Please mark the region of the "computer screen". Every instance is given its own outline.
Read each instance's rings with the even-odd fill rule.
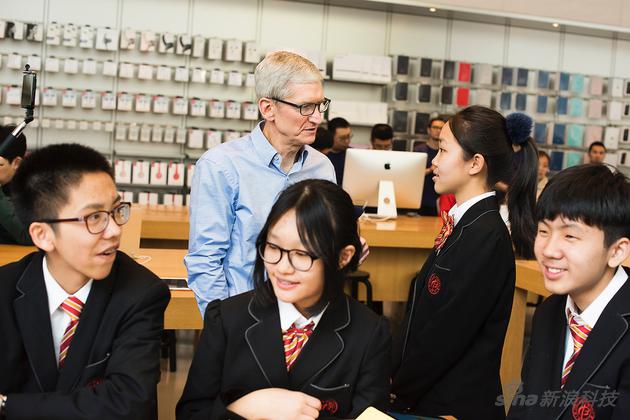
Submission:
[[[378,205],[380,181],[392,181],[394,185],[396,205],[397,208],[412,209],[420,209],[427,158],[427,153],[355,149],[347,149],[342,188],[349,193],[355,205],[373,207]]]

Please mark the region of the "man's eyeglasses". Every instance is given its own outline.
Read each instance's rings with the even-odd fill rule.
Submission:
[[[324,113],[329,107],[331,100],[325,97],[322,102],[318,103],[309,103],[300,105],[283,100],[276,98],[271,98],[272,100],[295,107],[295,108],[299,109],[300,114],[303,116],[310,116],[314,114],[315,110],[319,110],[320,113]]]
[[[114,221],[117,225],[121,226],[128,222],[130,215],[131,202],[121,202],[120,204],[110,211],[97,211],[84,216],[74,218],[56,219],[44,219],[38,220],[35,222],[47,223],[78,222],[84,222],[88,231],[93,234],[98,234],[102,232],[107,228],[111,215]]]
[[[258,248],[258,252],[263,261],[270,264],[278,264],[281,260],[284,253],[287,253],[289,262],[293,268],[299,271],[309,271],[313,264],[314,260],[320,258],[302,250],[293,249],[291,250],[284,249],[270,242],[266,242]]]
[[[347,142],[351,141],[354,136],[354,134],[350,134],[346,136],[341,136],[337,137],[340,141]]]

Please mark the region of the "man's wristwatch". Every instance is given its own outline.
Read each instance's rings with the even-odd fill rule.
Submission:
[[[0,398],[0,419],[4,419],[6,414],[5,410],[6,406],[7,396],[5,395],[1,395]]]

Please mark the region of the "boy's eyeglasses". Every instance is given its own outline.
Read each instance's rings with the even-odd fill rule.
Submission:
[[[47,223],[80,222],[84,222],[87,229],[91,234],[98,234],[104,231],[107,227],[110,219],[110,214],[117,226],[121,226],[128,222],[130,215],[131,202],[122,202],[110,211],[97,211],[84,216],[74,218],[56,219],[44,219],[36,220],[36,222]]]
[[[270,264],[278,264],[281,260],[284,253],[287,253],[289,262],[293,268],[299,271],[309,271],[313,264],[314,260],[320,258],[302,250],[293,249],[291,250],[284,249],[270,242],[266,242],[258,247],[258,252],[263,261]]]
[[[331,100],[325,97],[322,102],[318,103],[309,103],[300,105],[277,98],[270,98],[273,100],[297,108],[302,116],[309,116],[313,115],[316,109],[318,109],[320,113],[324,113],[329,107]]]

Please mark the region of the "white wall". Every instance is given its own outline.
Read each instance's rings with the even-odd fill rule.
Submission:
[[[336,53],[401,54],[534,68],[630,78],[630,42],[506,26],[442,19],[308,3],[277,0],[107,0],[87,2],[83,0],[33,0],[27,8],[18,3],[1,0],[2,18],[30,21],[72,23],[184,33],[257,41],[264,51],[271,48],[288,47],[324,51],[330,60]],[[73,77],[67,80],[63,74],[44,75],[39,83],[43,86],[73,83],[76,88],[108,89],[159,92],[172,95],[185,93],[182,87],[156,84],[141,86],[139,81],[121,81],[120,86],[112,86],[111,79]],[[337,82],[328,82],[325,95],[333,99],[382,100],[381,87]],[[153,55],[149,60],[156,63],[166,59],[171,65],[195,64],[195,60],[174,56]],[[79,59],[91,54],[101,60],[119,57],[122,53],[86,52],[76,48],[71,50]],[[0,83],[19,83],[19,75],[3,66],[0,70]],[[47,48],[68,56],[68,48],[31,44],[27,47],[41,53]],[[90,140],[106,150],[108,139],[101,133],[88,132]],[[0,42],[0,52],[6,54],[18,46],[5,40]],[[359,129],[356,142],[367,142],[367,129]],[[129,60],[145,60],[141,53],[124,53]],[[216,94],[212,87],[203,87],[199,91],[202,96]],[[252,94],[229,92],[236,99],[248,99]],[[182,117],[167,116],[172,124],[183,122]],[[63,132],[64,138],[75,140],[76,132]],[[43,136],[44,142],[60,140],[58,134],[51,137]],[[172,146],[160,145],[167,154]],[[6,109],[6,105],[0,105],[0,117]],[[71,111],[78,119],[83,111]],[[497,7],[504,2],[495,1]],[[24,41],[18,47],[23,50]]]

